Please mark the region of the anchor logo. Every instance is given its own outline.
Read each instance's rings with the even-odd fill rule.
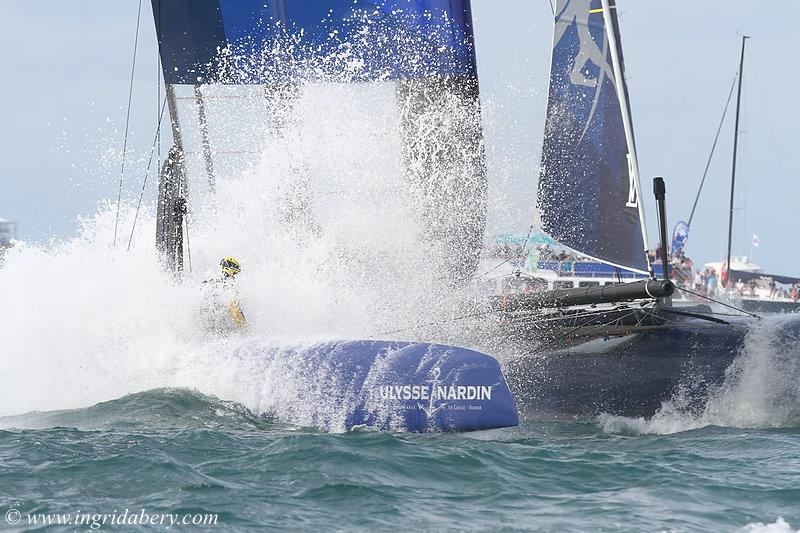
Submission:
[[[441,381],[440,379],[441,371],[439,367],[434,367],[431,372],[431,377],[428,381],[431,393],[426,407],[422,402],[417,404],[420,410],[421,410],[430,418],[438,411],[447,406],[447,402],[440,403],[436,406],[434,405],[438,398],[438,386]]]

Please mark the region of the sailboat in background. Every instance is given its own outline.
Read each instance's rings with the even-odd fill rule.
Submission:
[[[731,173],[731,186],[728,228],[727,253],[724,262],[707,264],[705,268],[711,268],[720,272],[719,283],[719,290],[729,297],[738,306],[748,311],[765,313],[784,312],[800,312],[800,304],[798,296],[799,277],[771,274],[767,273],[759,266],[751,262],[745,257],[736,258],[732,256],[732,249],[735,206],[734,208],[738,149],[739,127],[745,52],[748,36],[742,36],[740,59],[739,66]],[[776,284],[791,285],[793,294],[777,286]],[[754,235],[754,246],[758,246],[758,237]]]

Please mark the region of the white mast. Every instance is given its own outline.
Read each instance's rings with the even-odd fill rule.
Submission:
[[[616,82],[615,85],[622,115],[625,136],[628,149],[629,169],[634,185],[637,197],[636,201],[644,246],[644,253],[649,274],[653,280],[655,276],[648,252],[648,242],[649,244],[644,206],[644,198],[642,194],[638,162],[634,140],[632,125],[622,69],[618,45],[614,31],[613,22],[609,0],[601,0],[605,31],[609,44],[612,60],[612,65]],[[668,243],[662,243],[665,248]]]

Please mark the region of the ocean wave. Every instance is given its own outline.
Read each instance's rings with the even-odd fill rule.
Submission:
[[[241,404],[224,400],[189,389],[171,388],[162,388],[127,395],[117,399],[96,404],[86,408],[40,412],[36,411],[21,415],[0,417],[0,429],[12,429],[39,430],[59,427],[83,430],[97,430],[146,428],[150,431],[193,428],[270,429],[276,427],[273,422],[254,413]]]

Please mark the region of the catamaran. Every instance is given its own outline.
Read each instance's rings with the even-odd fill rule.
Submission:
[[[491,345],[512,345],[524,354],[501,367],[494,357],[466,348],[425,342],[353,339],[302,346],[277,346],[257,337],[242,345],[237,356],[289,372],[303,384],[303,402],[314,410],[313,423],[326,427],[332,410],[340,428],[361,426],[418,431],[486,429],[516,425],[519,412],[565,416],[601,413],[650,415],[680,387],[686,387],[702,399],[704,387],[720,382],[748,332],[748,318],[718,317],[707,305],[678,309],[669,304],[674,291],[664,250],[662,280],[646,250],[648,236],[614,0],[558,0],[556,7],[549,99],[535,222],[551,239],[595,261],[644,276],[629,283],[554,289],[494,298],[493,311],[501,326]],[[320,72],[329,82],[394,83],[401,112],[407,175],[428,193],[419,212],[433,242],[440,242],[456,261],[445,267],[454,282],[463,282],[476,272],[484,230],[486,183],[470,1],[313,1],[152,0],[174,143],[159,177],[157,244],[168,269],[181,273],[188,229],[189,186],[185,132],[195,123],[207,194],[215,195],[216,161],[210,139],[206,92],[211,85],[256,87],[257,98],[291,103],[296,83],[313,83]],[[420,140],[415,132],[432,127],[425,122],[426,108],[440,106],[446,99],[456,99],[471,111],[460,121],[437,123],[431,146]],[[335,61],[304,69],[310,58],[346,49],[352,58],[353,44],[360,44],[358,75],[338,80],[336,69],[351,65]],[[660,240],[666,243],[665,190],[663,179],[653,182],[659,204]],[[449,179],[438,179],[447,168]],[[280,129],[280,116],[271,125]]]
[[[722,381],[726,370],[737,356],[756,317],[747,313],[715,313],[709,305],[671,305],[676,286],[670,281],[666,244],[660,246],[661,277],[657,278],[652,258],[645,249],[648,239],[634,133],[615,0],[559,0],[554,4],[555,25],[546,121],[534,225],[559,244],[613,271],[638,273],[643,279],[626,283],[593,283],[571,288],[562,287],[493,297],[506,340],[515,347],[527,346],[528,353],[510,360],[505,371],[522,412],[548,416],[593,416],[602,412],[631,416],[651,416],[679,390],[701,403],[709,388]],[[664,180],[655,178],[654,191],[659,209],[660,243],[667,243]]]

